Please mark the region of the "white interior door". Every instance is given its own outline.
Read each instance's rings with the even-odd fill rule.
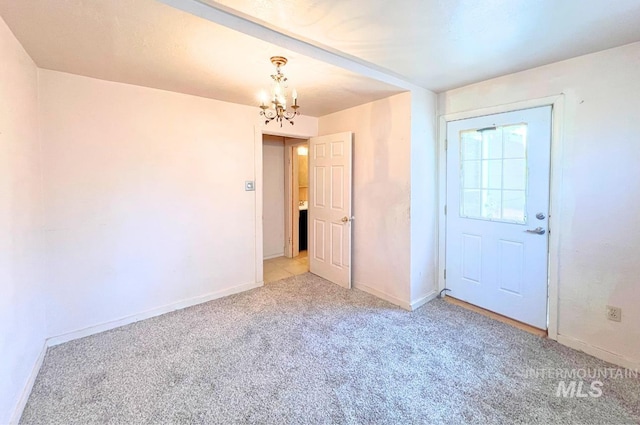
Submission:
[[[352,182],[352,132],[310,138],[309,142],[309,180],[310,200],[308,209],[309,221],[308,235],[309,239],[308,249],[310,272],[346,288],[351,288],[351,258]]]
[[[549,106],[449,122],[447,128],[446,286],[451,296],[542,329],[547,329],[548,223],[550,170],[551,110]]]

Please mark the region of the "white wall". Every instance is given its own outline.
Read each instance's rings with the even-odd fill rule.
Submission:
[[[444,114],[476,109],[565,93],[563,152],[563,157],[554,159],[562,164],[562,185],[558,188],[561,198],[561,216],[555,219],[552,231],[560,232],[559,263],[559,341],[585,350],[619,364],[640,367],[640,261],[640,230],[638,215],[640,208],[640,144],[637,139],[640,132],[640,73],[640,42],[494,79],[444,93],[439,96],[439,113]],[[621,323],[608,321],[605,316],[605,305],[620,306],[623,312]]]
[[[263,139],[263,226],[264,232],[263,247],[263,254],[264,258],[272,258],[284,255],[285,225],[285,176],[284,153],[284,138],[282,137],[265,135]]]
[[[319,136],[347,131],[354,132],[353,171],[353,254],[352,258],[354,287],[362,289],[405,307],[410,305],[410,266],[411,152],[411,94],[407,92],[319,118]]]
[[[269,124],[264,124],[264,121],[260,120],[258,129],[262,134],[272,136],[281,136],[287,138],[301,139],[305,140],[318,135],[318,118],[304,115],[300,115],[295,118],[295,125],[290,125],[279,127],[277,123],[273,122]]]
[[[52,71],[40,70],[40,114],[43,138],[44,178],[47,273],[49,290],[47,304],[48,319],[47,334],[52,337],[194,298],[214,296],[255,286],[256,192],[244,191],[244,180],[255,180],[254,136],[257,113],[255,108],[142,87],[104,81]]]
[[[411,249],[411,268],[410,272],[411,290],[410,299],[413,308],[418,307],[437,293],[437,221],[438,215],[437,154],[436,114],[437,96],[431,91],[415,89],[411,91]]]
[[[34,368],[39,367],[39,357],[43,349],[45,337],[44,309],[42,287],[42,210],[40,148],[38,134],[38,115],[37,68],[10,31],[4,21],[0,20],[0,120],[0,424],[8,423],[14,414],[19,415],[23,406],[20,399],[22,392],[30,388],[29,379]]]

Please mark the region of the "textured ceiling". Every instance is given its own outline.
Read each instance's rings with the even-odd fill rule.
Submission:
[[[338,50],[393,71],[421,86],[435,91],[439,91],[625,44],[640,40],[640,0],[351,0],[201,0],[207,3],[231,8],[297,35]]]
[[[273,68],[267,59],[273,55],[286,55],[291,62],[284,68],[292,87],[297,88],[303,115],[320,116],[404,91],[389,82],[399,85],[397,77],[435,91],[439,91],[640,40],[640,0],[332,0],[162,0],[175,6],[208,4],[242,18],[244,27],[252,27],[252,31],[240,32],[182,11],[155,0],[0,0],[0,14],[39,67],[103,79],[157,88],[250,105],[256,105],[258,92],[268,86]],[[379,73],[356,72],[359,68],[340,67],[315,59],[314,50],[293,49],[291,39],[325,49],[336,56],[354,59]],[[295,51],[290,51],[245,34],[258,33],[264,26],[291,37],[283,43]],[[386,69],[393,78],[378,78]]]
[[[319,116],[388,96],[403,90],[292,52],[170,7],[154,0],[0,0],[0,14],[27,51],[39,67],[102,79],[156,88],[238,103],[257,106],[259,92],[270,87],[270,76],[275,70],[268,59],[275,55],[285,55],[290,61],[283,69],[290,82],[290,88],[296,88],[299,94],[300,112],[305,115]]]

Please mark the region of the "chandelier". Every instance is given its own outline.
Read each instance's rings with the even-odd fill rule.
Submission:
[[[297,103],[297,93],[294,88],[291,95],[292,103],[287,110],[286,90],[288,86],[287,79],[281,71],[281,67],[287,63],[287,58],[279,56],[270,57],[271,62],[276,68],[276,74],[271,75],[273,82],[270,98],[269,100],[265,91],[261,92],[260,106],[261,110],[260,115],[265,117],[265,124],[267,124],[275,119],[282,127],[283,120],[288,121],[292,126],[294,123],[293,118],[300,113],[297,111],[299,107]]]

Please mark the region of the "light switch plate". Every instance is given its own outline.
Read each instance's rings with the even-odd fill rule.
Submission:
[[[253,181],[245,181],[245,191],[254,191],[255,189],[255,182]]]

